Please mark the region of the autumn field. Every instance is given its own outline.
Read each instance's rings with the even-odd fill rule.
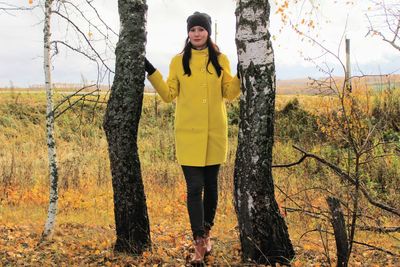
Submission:
[[[0,93],[0,266],[185,266],[192,248],[190,228],[186,207],[186,189],[182,172],[174,157],[173,119],[174,105],[162,103],[159,98],[152,95],[145,95],[138,140],[141,165],[151,227],[152,250],[139,257],[113,253],[113,244],[115,237],[113,206],[113,196],[106,140],[101,126],[105,105],[88,102],[78,105],[58,118],[56,127],[57,153],[59,164],[59,203],[56,228],[52,241],[39,243],[46,217],[49,192],[47,150],[45,138],[45,93],[14,92]],[[352,187],[323,165],[312,159],[306,159],[301,164],[288,168],[274,168],[275,192],[282,214],[286,220],[296,253],[292,266],[336,266],[336,249],[326,196],[335,196],[342,200],[346,223],[351,222],[351,207]],[[314,153],[351,172],[352,168],[351,153],[345,144],[336,119],[332,115],[339,104],[335,96],[305,95],[278,95],[276,102],[276,116],[274,158],[274,165],[295,162],[303,155],[291,146],[296,145],[307,151]],[[363,120],[351,126],[356,138],[362,139],[362,130],[369,127],[369,118],[382,116],[385,126],[380,128],[379,138],[388,142],[380,150],[366,156],[361,173],[362,181],[372,197],[377,198],[391,206],[400,208],[400,131],[392,125],[399,125],[400,111],[400,94],[397,89],[389,95],[372,92],[367,94],[354,92],[354,98],[359,100],[357,109]],[[233,173],[238,127],[238,102],[228,103],[229,131],[229,149],[227,162],[222,167],[219,178],[219,201],[215,225],[212,232],[214,247],[213,254],[206,259],[209,266],[241,266],[240,246],[233,200]],[[398,227],[400,223],[399,217],[370,205],[366,198],[360,198],[358,206],[359,217],[354,238],[356,242],[350,261],[350,266],[400,266],[400,234],[398,230],[393,232],[371,231],[368,227]],[[55,98],[60,100],[62,95],[56,94]]]

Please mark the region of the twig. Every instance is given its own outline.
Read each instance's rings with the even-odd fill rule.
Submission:
[[[365,243],[359,241],[353,240],[352,243],[365,246],[378,251],[384,252],[390,255],[394,256],[399,257],[400,255],[385,249],[375,246]],[[334,233],[327,231],[325,232],[332,235],[334,235]],[[315,229],[312,231],[319,231],[317,230],[319,229]],[[324,230],[319,230],[320,231],[326,231]]]
[[[399,257],[400,255],[385,249],[377,247],[372,245],[357,241],[353,241],[353,243],[360,245],[362,245],[375,250],[387,253],[388,254],[394,256]]]
[[[321,163],[327,166],[335,172],[338,176],[354,185],[357,183],[355,179],[345,172],[338,167],[322,158],[314,154],[309,153],[302,149],[294,145],[293,144],[293,148],[303,153],[303,157],[310,157],[315,159]],[[371,204],[398,216],[400,216],[400,211],[396,208],[390,206],[384,203],[379,202],[373,199],[365,188],[361,183],[360,185],[360,189],[363,194]],[[293,164],[292,166],[299,164],[297,163],[298,164]]]
[[[272,168],[286,168],[294,166],[299,164],[303,162],[307,157],[306,155],[302,155],[304,156],[302,157],[296,162],[288,164],[282,164],[272,165]]]
[[[383,227],[365,226],[359,226],[358,228],[361,230],[365,231],[369,231],[381,233],[389,233],[400,232],[400,226],[398,227]]]
[[[50,43],[55,46],[56,52],[57,50],[56,54],[58,53],[58,49],[57,45],[60,44],[64,45],[65,46],[73,51],[77,52],[77,53],[81,54],[86,57],[92,61],[96,61],[97,60],[86,53],[80,50],[79,48],[73,47],[72,46],[68,44],[63,41],[57,40],[55,40]]]
[[[57,11],[52,11],[53,13],[58,15],[59,16],[64,19],[74,27],[76,31],[78,31],[82,37],[83,37],[90,48],[96,55],[98,59],[102,62],[102,64],[109,72],[114,73],[116,73],[110,68],[109,68],[105,61],[103,59],[97,51],[92,45],[88,38],[86,36],[78,26],[72,21],[69,18]]]
[[[317,213],[312,211],[306,210],[303,208],[291,208],[293,207],[281,206],[288,212],[300,212],[311,217],[318,218],[324,217],[325,218],[329,218],[329,216],[324,214],[328,214],[328,212],[324,212],[322,211]]]
[[[119,36],[113,29],[106,24],[99,14],[96,8],[92,5],[92,1],[86,0],[87,4],[93,9],[96,14],[98,18],[109,31],[110,29],[110,33],[111,32],[117,37]]]
[[[64,98],[59,104],[57,104],[53,110],[54,112],[63,104],[71,98],[75,96],[81,96],[83,95],[79,95],[80,92],[86,89],[96,86],[97,85],[93,84],[91,85],[85,86],[76,91],[72,94],[65,97]],[[85,96],[88,94],[83,94],[84,97]]]

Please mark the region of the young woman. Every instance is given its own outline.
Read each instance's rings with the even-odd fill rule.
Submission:
[[[187,18],[187,27],[188,35],[183,51],[171,59],[168,78],[165,82],[162,76],[146,58],[145,63],[145,69],[148,74],[148,79],[165,102],[171,102],[177,97],[175,117],[175,138],[176,154],[178,162],[182,167],[187,186],[187,205],[195,247],[195,252],[192,258],[192,263],[202,263],[205,254],[211,253],[210,229],[213,225],[218,199],[217,180],[220,164],[225,162],[227,154],[227,117],[224,99],[232,100],[240,94],[240,81],[237,76],[232,77],[228,59],[211,40],[211,18],[208,14],[196,12]],[[204,190],[204,198],[201,197]]]

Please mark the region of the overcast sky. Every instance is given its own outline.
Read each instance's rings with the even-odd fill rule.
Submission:
[[[234,73],[237,60],[235,41],[235,17],[234,13],[236,0],[148,0],[147,48],[147,58],[166,76],[168,72],[168,66],[171,58],[182,50],[184,41],[187,35],[186,30],[186,18],[195,11],[205,12],[211,15],[213,22],[217,22],[218,28],[217,42],[223,53],[227,54]],[[376,37],[364,37],[368,31],[368,26],[365,14],[368,8],[367,0],[357,1],[363,4],[348,5],[344,4],[334,4],[335,1],[319,0],[320,8],[317,15],[320,26],[311,33],[328,48],[337,51],[339,46],[340,38],[345,30],[346,19],[348,18],[346,33],[351,39],[353,73],[357,73],[357,69],[361,69],[365,73],[375,73],[400,72],[400,53],[396,50]],[[1,38],[0,47],[0,86],[27,86],[44,83],[43,68],[43,41],[42,27],[43,11],[39,8],[32,12],[26,11],[10,15],[0,11],[0,34]],[[288,27],[281,28],[280,16],[276,12],[277,8],[274,4],[271,11],[271,34],[275,37],[273,43],[275,52],[276,74],[278,79],[290,79],[322,76],[313,63],[306,61],[304,57],[316,57],[321,55],[321,50],[302,39]],[[83,78],[90,81],[95,79],[95,66],[84,59],[62,49],[54,59],[53,82],[80,82]],[[116,0],[95,0],[94,3],[105,21],[118,32],[119,28],[119,20]],[[300,5],[291,9],[290,20],[295,23],[305,16],[304,12],[308,11],[307,4],[302,10]],[[53,38],[61,38],[66,35],[61,22],[53,20]],[[336,74],[341,75],[340,69],[333,57],[324,56],[317,61],[326,61],[336,69]],[[27,5],[28,0],[15,0],[7,2],[17,5]],[[83,29],[87,28],[87,23],[80,21]],[[344,47],[342,47],[340,57],[344,59]],[[110,58],[109,63],[113,67],[112,55],[108,54]],[[93,39],[99,38],[93,30]],[[94,18],[93,14],[88,13],[90,18]],[[75,0],[74,3],[79,3],[84,1]]]

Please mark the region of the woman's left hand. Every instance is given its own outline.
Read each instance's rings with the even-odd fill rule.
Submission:
[[[147,75],[152,75],[156,70],[152,64],[148,61],[146,57],[145,58],[145,71],[149,74]]]

